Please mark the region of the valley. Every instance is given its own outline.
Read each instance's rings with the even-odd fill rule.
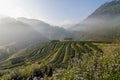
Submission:
[[[66,1],[68,0],[58,0],[61,2],[49,0],[30,0],[30,2],[26,2],[29,0],[14,0],[12,3],[7,0],[0,0],[0,58],[0,80],[120,80],[120,0],[99,0],[93,1],[75,0],[77,1],[72,0]],[[11,6],[13,8],[7,9],[4,5],[5,4]],[[5,15],[7,13],[12,16],[2,15],[1,14],[2,11]],[[19,3],[21,3],[16,1],[21,1],[22,4],[17,5]],[[26,11],[28,7],[31,11]],[[18,10],[19,6],[21,6],[20,11]],[[20,16],[21,14],[25,13],[24,15]],[[17,6],[15,9],[13,6]],[[18,16],[14,16],[18,14],[19,12]],[[5,12],[3,12],[4,10],[5,8]],[[24,9],[21,11],[22,8]],[[86,18],[83,17],[86,16]]]

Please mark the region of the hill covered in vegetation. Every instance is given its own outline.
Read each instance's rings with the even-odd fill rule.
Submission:
[[[34,19],[18,18],[20,19],[6,18],[0,19],[1,20],[0,27],[4,29],[0,31],[0,35],[4,36],[6,36],[1,38],[1,43],[5,43],[0,45],[0,80],[30,80],[34,78],[44,78],[44,80],[119,80],[120,78],[120,42],[118,38],[120,37],[120,0],[113,0],[110,2],[108,2],[102,5],[92,14],[82,22],[78,24],[77,24],[71,28],[72,33],[68,31],[63,28],[52,26],[48,24],[38,20]],[[74,39],[79,41],[58,41],[67,36],[68,37],[73,37]],[[115,40],[118,39],[116,43],[112,42]],[[9,27],[11,27],[11,30],[9,30]],[[53,41],[50,42],[51,38]],[[8,35],[11,37],[6,37]],[[15,32],[12,31],[14,30]]]
[[[89,16],[82,22],[78,24],[77,24],[70,29],[77,31],[75,33],[75,37],[79,40],[89,40],[104,41],[113,41],[120,37],[120,22],[119,24],[120,20],[120,1],[118,0],[112,0],[114,1],[106,2],[106,3],[102,5],[97,9]]]
[[[119,59],[118,61],[119,55],[119,44],[115,44],[100,42],[80,42],[74,41],[76,42],[51,42],[41,43],[33,45],[30,46],[17,52],[17,53],[13,55],[5,61],[0,62],[0,68],[1,70],[0,71],[1,79],[5,80],[10,79],[21,80],[25,80],[28,78],[30,78],[30,76],[34,78],[36,76],[41,77],[39,76],[45,77],[43,78],[47,80],[49,79],[53,80],[58,79],[64,79],[71,80],[75,79],[79,80],[80,78],[89,79],[105,79],[113,78],[112,76],[116,75],[115,79],[119,78],[119,69],[120,71],[119,64]],[[12,62],[14,59],[21,60],[17,57],[21,57],[22,59],[22,61],[13,63]],[[117,69],[115,73],[116,74],[113,74],[114,70]],[[105,75],[107,75],[107,72],[111,75],[107,76]],[[110,71],[111,68],[113,71],[109,72],[108,71]],[[116,68],[115,68],[111,66],[116,66]],[[101,72],[99,73],[99,71],[103,71]],[[77,77],[78,75],[78,79]]]

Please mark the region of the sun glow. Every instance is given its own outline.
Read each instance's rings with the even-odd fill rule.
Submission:
[[[18,0],[0,0],[0,15],[2,15],[14,17],[21,17],[28,16],[28,12],[27,14],[26,11],[18,5]]]

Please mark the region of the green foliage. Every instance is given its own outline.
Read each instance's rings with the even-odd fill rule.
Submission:
[[[64,80],[64,79],[67,80],[87,80],[85,79],[90,80],[119,80],[120,78],[119,74],[120,76],[120,50],[118,50],[119,48],[116,50],[116,49],[112,52],[111,53],[107,53],[101,54],[95,53],[91,56],[88,54],[83,55],[81,58],[83,58],[78,62],[80,63],[72,62],[72,64],[76,66],[74,66],[69,70],[67,70],[58,74],[57,72],[52,78],[48,78],[51,80],[57,79]]]
[[[120,70],[120,50],[119,45],[113,44],[100,43],[90,42],[59,42],[55,43],[45,43],[44,45],[40,46],[40,44],[34,45],[33,47],[31,46],[22,51],[23,53],[19,54],[20,55],[24,53],[27,51],[29,54],[30,55],[25,55],[25,63],[19,66],[13,65],[11,66],[13,67],[8,66],[9,69],[7,70],[1,70],[0,73],[0,79],[7,80],[12,80],[10,79],[17,80],[22,80],[26,79],[31,76],[32,77],[37,76],[41,76],[45,78],[45,80],[53,80],[57,79],[64,80],[64,79],[69,80],[80,80],[84,79],[97,80],[109,79],[114,80],[118,78],[119,80]]]

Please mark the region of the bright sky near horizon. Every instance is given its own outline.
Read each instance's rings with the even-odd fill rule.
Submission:
[[[106,2],[110,1],[112,0],[0,0],[0,14],[2,15],[9,16],[17,18],[18,17],[23,17],[39,19],[54,25],[69,24],[73,24],[79,22],[83,20],[89,15],[102,4]]]

